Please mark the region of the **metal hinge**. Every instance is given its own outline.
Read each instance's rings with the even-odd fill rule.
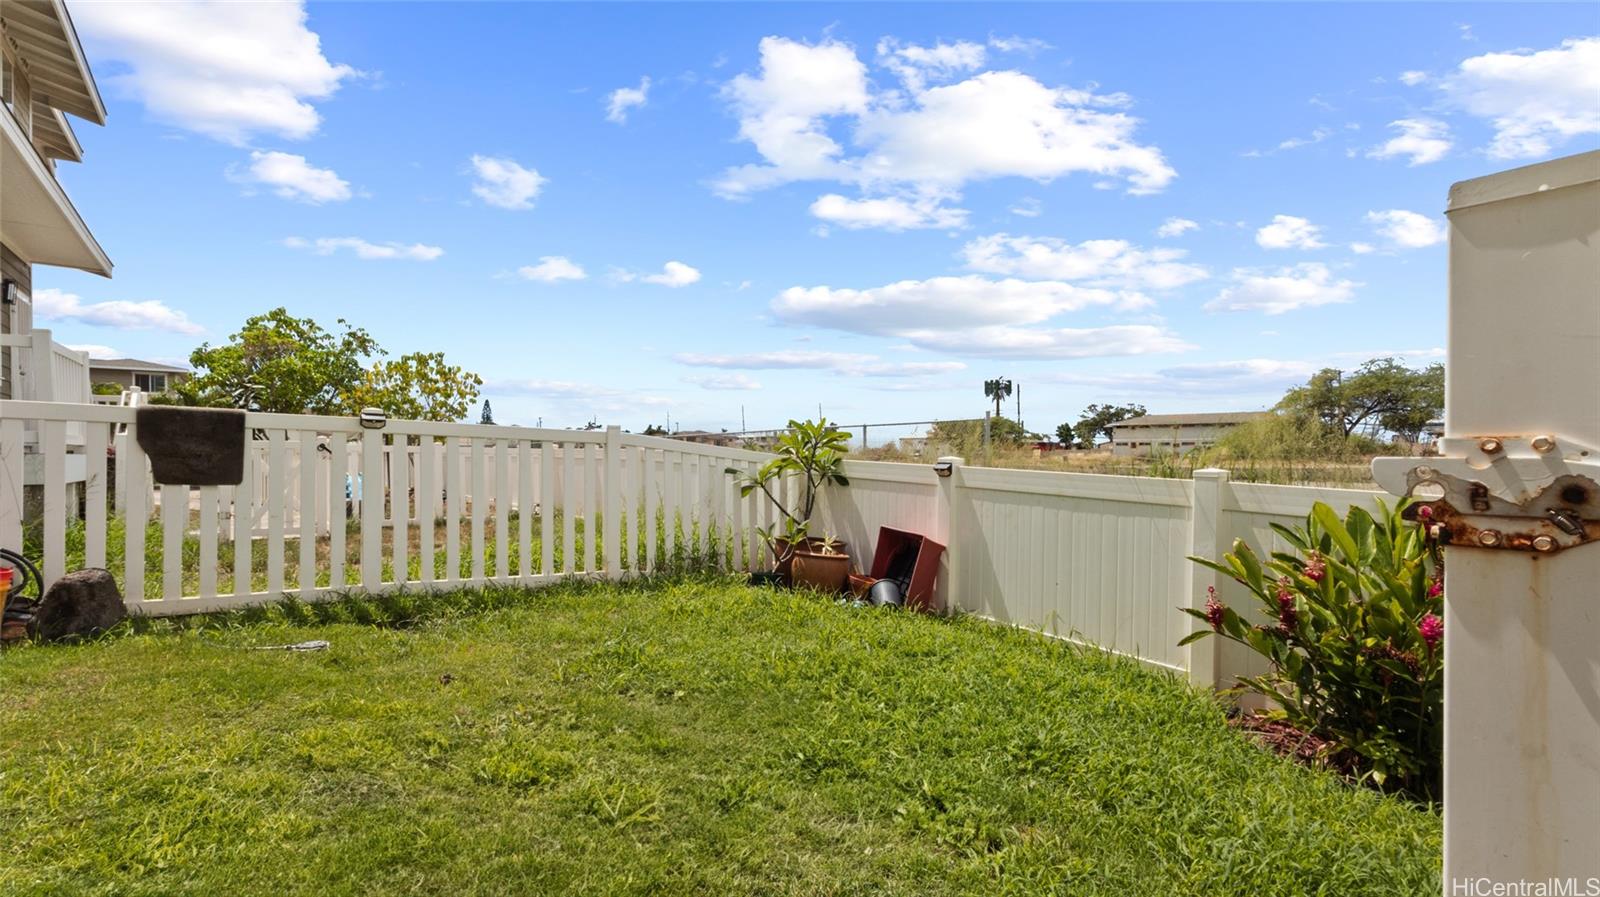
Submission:
[[[1548,434],[1531,436],[1492,435],[1468,438],[1453,437],[1439,440],[1439,458],[1378,458],[1373,461],[1373,476],[1386,491],[1414,499],[1404,516],[1425,526],[1439,545],[1549,553],[1600,541],[1600,450]]]

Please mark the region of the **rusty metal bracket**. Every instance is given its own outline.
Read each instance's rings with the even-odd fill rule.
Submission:
[[[1497,434],[1466,438],[1441,439],[1438,458],[1378,458],[1373,461],[1374,478],[1389,492],[1414,499],[1404,515],[1426,526],[1439,545],[1550,553],[1600,541],[1600,450],[1546,433],[1530,436]]]

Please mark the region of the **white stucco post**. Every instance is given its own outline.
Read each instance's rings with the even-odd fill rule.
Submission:
[[[945,614],[954,614],[963,610],[959,588],[959,564],[957,556],[957,518],[959,514],[957,493],[965,459],[957,456],[942,456],[937,459],[935,469],[938,476],[938,497],[935,504],[936,518],[933,522],[933,531],[946,547],[939,574],[942,594],[942,609]]]
[[[1445,540],[1445,832],[1443,893],[1488,893],[1482,883],[1575,880],[1579,893],[1600,876],[1600,238],[1600,152],[1571,157],[1457,184],[1450,194],[1450,281],[1445,432],[1438,459],[1379,459],[1373,470],[1387,490],[1441,498],[1435,517]]]

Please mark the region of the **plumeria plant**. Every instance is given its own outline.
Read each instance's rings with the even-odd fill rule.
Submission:
[[[1400,517],[1404,502],[1391,509],[1380,500],[1377,514],[1352,506],[1342,519],[1332,507],[1317,502],[1301,527],[1271,526],[1292,550],[1274,551],[1265,563],[1243,539],[1220,561],[1198,557],[1189,558],[1237,581],[1251,593],[1261,613],[1244,615],[1222,602],[1212,588],[1203,609],[1182,608],[1208,625],[1179,644],[1215,635],[1245,645],[1269,661],[1269,673],[1239,678],[1237,687],[1267,697],[1274,707],[1268,713],[1329,742],[1330,759],[1350,764],[1374,785],[1428,799],[1439,795],[1442,754],[1443,692],[1442,659],[1442,570],[1422,529]]]
[[[725,470],[739,482],[741,498],[759,490],[779,512],[779,521],[760,533],[771,549],[780,570],[786,571],[795,551],[817,541],[829,547],[826,553],[836,553],[839,543],[830,536],[820,541],[810,536],[811,521],[820,492],[829,483],[847,487],[849,480],[841,473],[849,436],[822,417],[815,421],[790,420],[787,429],[773,445],[774,457],[751,475],[732,467]],[[793,477],[797,488],[792,504],[784,502],[774,490],[786,478]]]

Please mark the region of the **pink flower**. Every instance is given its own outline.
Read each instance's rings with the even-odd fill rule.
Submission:
[[[1220,631],[1225,616],[1226,606],[1220,602],[1216,595],[1215,587],[1208,586],[1208,596],[1205,606],[1205,617],[1215,631]]]
[[[1424,616],[1418,625],[1419,633],[1431,654],[1436,647],[1444,634],[1444,621],[1438,616],[1430,613]]]
[[[1427,589],[1427,596],[1430,598],[1438,598],[1442,596],[1443,592],[1443,587],[1442,580],[1438,578],[1434,578],[1429,581]]]
[[[1297,627],[1297,610],[1295,597],[1293,593],[1287,586],[1289,580],[1285,577],[1280,583],[1276,595],[1279,607],[1278,612],[1280,628],[1285,634],[1292,633]]]
[[[1326,574],[1326,565],[1319,553],[1312,551],[1304,567],[1304,575],[1313,582],[1321,582]]]

